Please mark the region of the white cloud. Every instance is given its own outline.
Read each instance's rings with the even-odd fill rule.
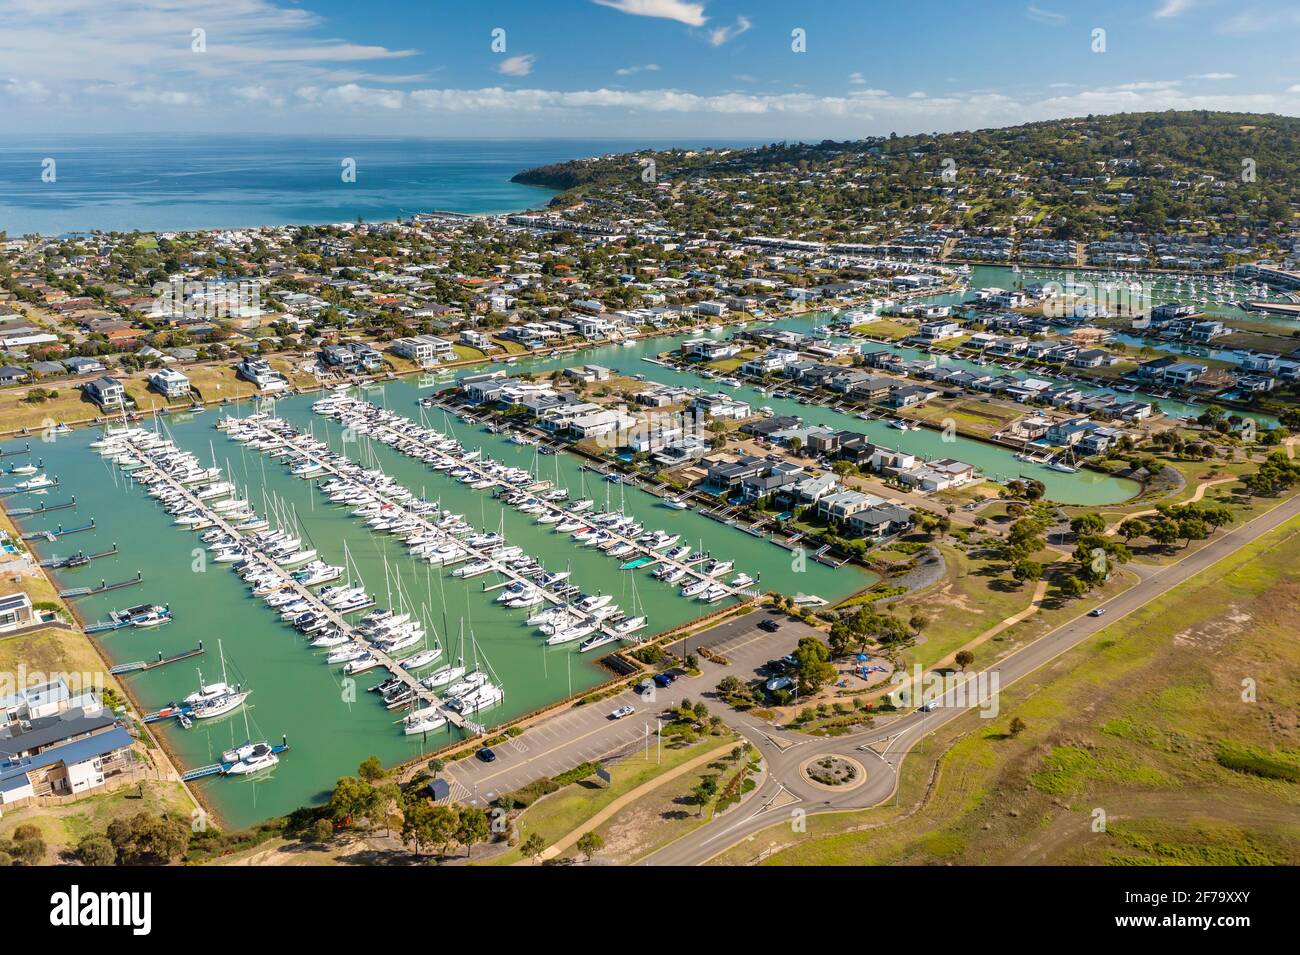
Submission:
[[[1060,25],[1065,23],[1067,19],[1064,14],[1040,8],[1032,4],[1028,4],[1025,11],[1027,18],[1036,22],[1054,25]]]
[[[738,16],[735,24],[714,29],[709,32],[709,43],[714,46],[720,46],[751,29],[753,24],[746,16]]]
[[[1154,16],[1161,19],[1173,18],[1181,15],[1194,5],[1195,0],[1163,0],[1162,5],[1155,11]]]
[[[1223,34],[1240,35],[1295,27],[1300,25],[1300,10],[1248,10],[1232,17],[1220,24],[1218,31]]]
[[[1230,72],[1206,72],[1208,73],[1192,74],[1187,78],[1192,79],[1214,81],[1221,81],[1235,79],[1237,75]]]
[[[529,75],[532,71],[537,56],[531,54],[524,54],[510,57],[502,61],[497,68],[498,72],[506,76],[521,77]]]
[[[129,107],[150,107],[154,106],[187,107],[198,106],[203,103],[201,98],[187,92],[126,83],[91,84],[82,91],[91,97],[115,100]]]
[[[8,97],[27,103],[40,103],[50,99],[51,91],[43,83],[33,80],[23,80],[15,78],[9,78],[1,88]]]
[[[247,85],[252,75],[261,86],[319,84],[379,79],[373,74],[356,69],[357,65],[413,56],[415,52],[321,36],[322,19],[284,0],[51,0],[4,0],[0,38],[0,59],[7,73],[41,85],[60,98],[77,96],[87,85],[102,91],[118,87],[120,98],[151,103],[219,102],[231,85]],[[192,50],[192,30],[205,30],[205,49]]]
[[[685,2],[681,0],[592,0],[596,4],[614,9],[633,15],[673,20],[694,27],[704,26],[708,19],[704,14],[704,4]]]
[[[247,102],[266,104],[278,108],[283,106],[285,102],[284,97],[261,85],[245,86],[234,88],[232,92]]]
[[[860,86],[865,85],[866,81],[864,76],[861,72],[854,72],[850,74],[849,79],[850,84]]]
[[[309,104],[333,107],[360,107],[368,109],[377,108],[394,110],[402,108],[405,102],[405,94],[399,90],[362,87],[356,84],[345,84],[330,88],[321,88],[309,86],[299,88],[296,92],[299,97]]]
[[[643,72],[656,72],[661,69],[656,63],[646,63],[648,64],[630,66],[616,70],[616,75],[623,76],[628,76]]]

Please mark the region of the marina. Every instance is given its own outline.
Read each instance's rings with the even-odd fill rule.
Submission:
[[[302,646],[301,639],[251,596],[243,580],[209,559],[197,570],[195,549],[205,550],[195,533],[180,527],[129,475],[88,447],[101,433],[85,430],[62,436],[43,451],[48,465],[76,476],[79,504],[99,515],[97,528],[86,539],[118,540],[119,554],[96,561],[108,570],[97,586],[78,586],[76,568],[53,571],[85,621],[105,621],[124,605],[113,591],[147,582],[149,598],[170,608],[174,620],[164,627],[119,629],[96,636],[112,664],[130,664],[192,650],[200,638],[221,637],[235,681],[257,689],[244,706],[265,729],[295,738],[293,757],[236,785],[228,774],[212,773],[193,782],[204,798],[231,825],[246,824],[318,799],[323,787],[373,753],[389,764],[439,748],[462,734],[453,727],[407,736],[393,723],[403,715],[350,688],[345,674]],[[616,641],[582,651],[583,638],[554,646],[526,621],[544,608],[505,608],[478,578],[453,577],[411,552],[392,535],[361,532],[346,510],[330,506],[315,485],[223,433],[201,418],[167,422],[167,437],[207,461],[215,461],[246,501],[277,500],[283,512],[296,514],[304,539],[329,563],[339,564],[345,545],[364,579],[382,583],[386,563],[398,588],[430,607],[446,652],[428,670],[447,664],[462,619],[507,691],[505,701],[479,718],[494,725],[608,680],[597,658],[617,647]],[[504,529],[504,537],[527,553],[545,556],[548,568],[567,573],[590,594],[604,593],[626,610],[628,621],[647,616],[646,626],[619,636],[651,637],[716,609],[655,578],[648,563],[640,573],[619,569],[636,555],[615,558],[595,547],[583,547],[483,489],[475,490],[367,435],[344,435],[340,425],[311,411],[319,394],[277,401],[274,414],[351,457],[377,465],[395,480],[483,528]],[[648,527],[660,527],[703,552],[746,556],[740,569],[770,585],[838,599],[872,583],[872,575],[847,568],[838,574],[815,562],[795,573],[790,553],[778,547],[753,547],[753,538],[690,510],[673,510],[638,488],[601,484],[588,494],[625,500],[623,510]],[[244,738],[236,716],[195,722],[188,731],[168,719],[155,724],[183,768],[208,766]],[[153,712],[194,690],[193,659],[178,664],[129,668],[125,678],[144,711]],[[506,466],[528,469],[538,451],[457,422],[460,438]],[[415,378],[387,383],[368,398],[415,413],[423,392]],[[576,490],[587,480],[577,458],[561,454],[542,458],[563,483]],[[57,528],[56,515],[37,512],[18,518],[24,533]],[[363,690],[393,676],[384,667],[356,677]],[[247,404],[230,406],[231,415],[250,414],[256,409]],[[416,656],[418,645],[397,653],[398,658]],[[32,544],[39,551],[52,545],[38,537]]]

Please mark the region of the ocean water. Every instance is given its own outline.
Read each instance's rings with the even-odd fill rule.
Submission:
[[[544,206],[554,193],[547,189],[510,183],[511,175],[533,166],[639,148],[702,145],[651,141],[554,139],[442,140],[416,138],[258,136],[113,136],[0,139],[0,229],[12,236],[30,233],[60,235],[91,230],[158,231],[345,222],[386,220],[431,210],[471,213],[509,212]],[[355,182],[344,182],[343,162],[355,161]],[[46,159],[53,159],[54,182],[42,177]]]

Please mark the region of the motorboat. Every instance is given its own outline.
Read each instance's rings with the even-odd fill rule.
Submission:
[[[228,775],[247,775],[272,768],[279,763],[279,757],[268,743],[260,742],[240,748],[241,753],[244,749],[248,750],[236,760],[227,762],[224,758],[227,754],[223,754],[223,763],[222,773]]]

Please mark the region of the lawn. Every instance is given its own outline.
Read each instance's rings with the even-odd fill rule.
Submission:
[[[1300,747],[1300,651],[1294,639],[1294,621],[1300,610],[1300,584],[1292,571],[1300,557],[1300,520],[1293,520],[1084,642],[1050,666],[1002,691],[1000,714],[991,722],[965,715],[922,742],[905,761],[896,803],[863,812],[810,817],[805,837],[775,826],[717,859],[718,863],[752,862],[762,850],[769,864],[1105,864],[1298,864],[1300,855],[1296,784]],[[1017,716],[1026,728],[1015,737],[1007,729]],[[1101,832],[1093,824],[1104,813]]]
[[[705,776],[717,776],[720,786],[731,780],[744,764],[735,762],[725,756],[684,773],[627,805],[597,827],[596,831],[604,841],[604,848],[597,854],[600,859],[624,865],[637,861],[681,838],[714,818],[716,803],[710,805],[701,814],[692,799],[692,792]]]
[[[516,821],[516,832],[520,844],[534,833],[540,833],[548,847],[579,827],[621,796],[707,751],[738,740],[734,733],[723,736],[706,736],[693,745],[679,748],[664,745],[661,762],[656,762],[656,750],[652,740],[648,758],[641,752],[608,767],[613,781],[607,786],[593,777],[571,785],[542,798],[522,812]],[[523,860],[517,847],[490,860],[492,865],[509,864]]]
[[[72,803],[50,806],[21,806],[15,809],[7,809],[0,821],[0,836],[7,836],[19,825],[30,823],[37,825],[47,846],[47,863],[57,862],[59,850],[72,848],[83,836],[92,832],[102,833],[109,823],[116,819],[129,817],[141,812],[169,815],[189,822],[193,806],[181,783],[151,780],[145,780],[139,786],[133,785],[110,792],[89,795]]]

